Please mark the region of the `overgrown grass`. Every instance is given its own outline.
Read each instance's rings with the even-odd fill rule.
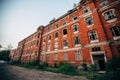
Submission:
[[[34,61],[29,63],[21,63],[16,61],[11,63],[11,64],[18,66],[24,67],[30,69],[35,69],[39,70],[52,72],[57,73],[61,73],[66,75],[77,76],[83,76],[87,74],[78,73],[73,65],[67,64],[69,63],[60,62],[60,64],[52,67],[49,67],[47,63],[45,62],[39,64],[39,62],[38,61]]]

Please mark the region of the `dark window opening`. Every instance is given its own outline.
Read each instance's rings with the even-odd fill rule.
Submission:
[[[67,29],[64,29],[63,31],[63,35],[66,35],[67,33]]]
[[[93,53],[95,51],[101,51],[101,48],[99,47],[96,47],[92,48]]]
[[[74,41],[75,45],[80,44],[80,38],[79,37],[75,37]]]
[[[55,33],[55,38],[58,38],[58,32]]]
[[[120,26],[117,26],[113,27],[110,29],[113,36],[113,37],[117,37],[120,36]]]

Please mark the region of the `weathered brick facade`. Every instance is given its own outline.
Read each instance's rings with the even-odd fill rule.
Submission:
[[[34,33],[20,42],[19,41],[18,48],[18,54],[22,56],[18,58],[23,62],[33,61],[33,60],[37,59],[41,62],[46,62],[51,66],[55,64],[60,64],[58,63],[62,61],[67,62],[73,64],[79,65],[84,63],[91,64],[97,64],[99,69],[104,69],[104,62],[111,59],[112,57],[116,57],[120,56],[120,10],[119,6],[120,4],[120,0],[82,0],[78,5],[78,6],[73,9],[68,11],[68,12],[57,19],[53,19],[48,25],[44,26],[40,26],[35,33]]]

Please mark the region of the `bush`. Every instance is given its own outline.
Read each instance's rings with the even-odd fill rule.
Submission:
[[[74,66],[71,65],[67,63],[61,62],[58,69],[58,72],[65,74],[72,75],[78,75],[78,74],[75,70]]]
[[[84,71],[87,71],[88,70],[87,66],[88,65],[84,63],[80,66],[82,66]]]
[[[94,77],[90,80],[120,80],[120,56],[119,58],[113,59],[107,62],[106,65],[106,73],[103,75],[94,75]]]
[[[39,65],[39,61],[37,60],[35,60],[29,63],[30,66],[35,66]]]

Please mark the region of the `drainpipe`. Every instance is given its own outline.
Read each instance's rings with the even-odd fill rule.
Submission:
[[[21,58],[23,53],[25,41],[25,39],[22,45],[22,48],[20,52],[20,56],[18,60],[19,61],[21,62]]]
[[[39,38],[38,42],[39,40],[38,45],[38,59],[37,59],[40,63],[40,56],[41,50],[42,40],[43,28],[40,30],[42,30],[40,34],[40,38],[39,36],[38,40]],[[41,27],[43,27],[42,25]],[[39,30],[38,29],[38,31],[39,31]]]

